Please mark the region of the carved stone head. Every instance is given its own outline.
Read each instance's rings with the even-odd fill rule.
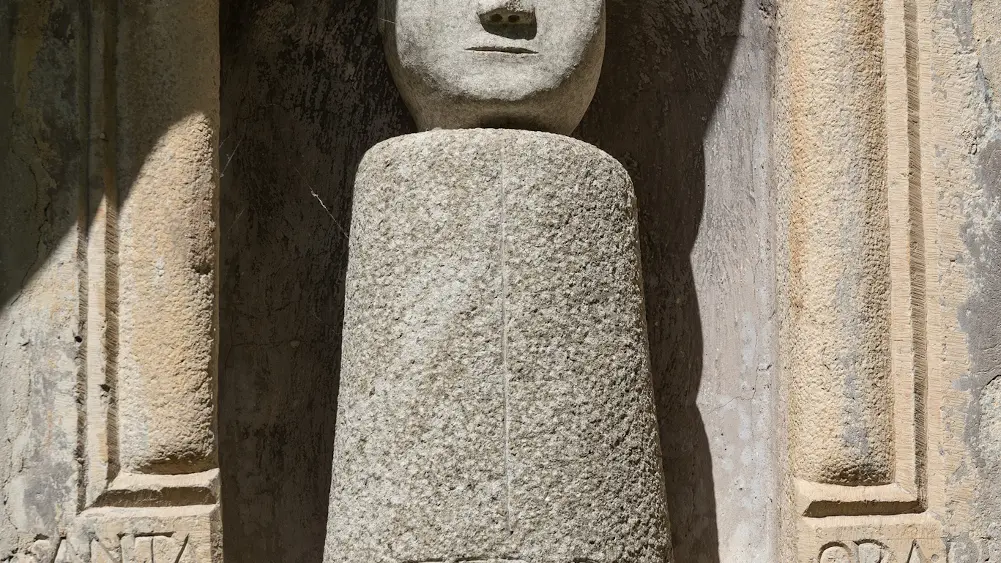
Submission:
[[[604,54],[605,28],[604,0],[379,0],[379,19],[387,58],[396,84],[421,129],[489,127],[522,128],[568,134],[575,129],[594,95]]]

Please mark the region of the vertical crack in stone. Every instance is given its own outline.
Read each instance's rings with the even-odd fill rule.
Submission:
[[[507,278],[506,205],[506,196],[505,151],[502,146],[500,158],[500,201],[500,240],[501,296],[500,306],[502,329],[502,339],[501,346],[504,406],[504,458],[506,514],[508,531],[513,533],[511,506],[510,436],[510,410],[509,387],[508,358],[508,328],[506,303],[508,287]]]

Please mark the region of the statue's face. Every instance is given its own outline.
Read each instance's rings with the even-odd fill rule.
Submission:
[[[421,128],[512,127],[569,133],[575,128],[594,95],[604,50],[604,0],[380,0],[380,22],[389,63],[396,83]]]

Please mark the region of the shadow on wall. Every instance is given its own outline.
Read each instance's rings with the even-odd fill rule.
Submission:
[[[354,172],[365,151],[380,140],[414,131],[412,122],[396,91],[383,59],[372,0],[223,0],[221,17],[222,45],[222,287],[220,309],[220,420],[226,560],[230,562],[320,563],[326,528],[338,381],[348,229]]]
[[[608,0],[608,36],[603,73],[596,97],[576,135],[610,153],[625,165],[636,185],[651,358],[675,557],[678,563],[719,563],[719,540],[711,456],[706,429],[696,403],[703,374],[703,333],[691,258],[702,218],[706,185],[703,140],[724,87],[739,34],[743,0]]]
[[[196,115],[212,114],[214,108],[204,106],[206,99],[195,90],[163,102],[157,86],[144,79],[142,61],[152,60],[158,46],[139,26],[119,28],[119,43],[133,45],[127,56],[119,54],[120,73],[108,77],[127,101],[117,100],[123,116],[116,131],[88,122],[89,102],[90,68],[81,66],[80,54],[85,48],[91,17],[88,4],[58,0],[17,0],[0,5],[0,170],[0,309],[10,306],[46,265],[49,259],[70,232],[90,224],[104,195],[104,179],[114,177],[119,208],[127,201],[135,181],[171,128]],[[117,151],[119,157],[112,177],[104,173],[113,160],[98,158],[88,163],[94,149]],[[141,4],[127,4],[119,16],[124,21],[142,20]],[[90,126],[101,132],[101,147],[89,144]],[[157,99],[155,111],[141,104]]]
[[[354,171],[364,152],[379,140],[414,131],[387,72],[375,23],[375,9],[371,0],[226,0],[222,12],[223,78],[223,162],[221,348],[221,427],[227,561],[321,562],[325,532],[339,365],[346,246]],[[690,255],[699,229],[705,194],[703,139],[724,84],[740,24],[741,0],[609,0],[609,35],[604,71],[597,97],[577,135],[611,153],[627,166],[637,186],[653,369],[677,562],[719,562],[719,546],[711,460],[705,428],[695,402],[702,376],[702,329]]]
[[[87,85],[76,66],[77,49],[82,48],[75,34],[82,28],[82,10],[55,2],[21,0],[0,4],[0,309],[12,306],[23,289],[27,288],[68,233],[77,226],[78,201],[87,183],[87,150],[81,116],[86,110],[83,101]]]

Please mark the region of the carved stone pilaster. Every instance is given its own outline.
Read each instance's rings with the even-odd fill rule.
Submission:
[[[795,561],[841,562],[928,561],[945,557],[941,528],[927,505],[927,390],[930,376],[927,364],[925,266],[921,170],[917,23],[913,0],[828,2],[808,0],[782,3],[779,75],[780,111],[783,124],[776,147],[789,166],[780,179],[788,220],[786,300],[788,309],[782,343],[789,405],[788,431],[792,473],[788,483],[791,510],[785,524]]]
[[[221,562],[221,533],[216,432],[218,196],[217,135],[219,120],[218,83],[219,78],[218,5],[214,0],[159,0],[144,2],[94,1],[91,34],[91,168],[86,256],[86,361],[80,384],[80,510],[62,548],[69,560],[100,562]]]

